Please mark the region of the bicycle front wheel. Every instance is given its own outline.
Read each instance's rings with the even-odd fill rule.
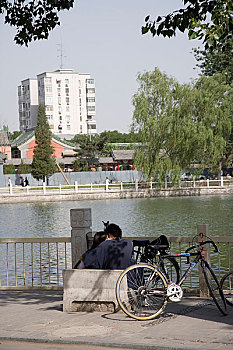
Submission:
[[[210,295],[221,313],[224,315],[227,315],[226,305],[226,301],[222,290],[220,286],[220,284],[216,276],[213,271],[209,265],[206,261],[202,260],[201,264],[206,283],[210,293]]]
[[[231,306],[233,306],[233,270],[224,275],[220,282],[220,287],[222,288],[226,301],[227,304]]]
[[[167,282],[165,276],[154,267],[143,263],[128,267],[119,277],[116,286],[116,297],[120,307],[128,316],[138,320],[150,320],[161,314],[167,303]]]

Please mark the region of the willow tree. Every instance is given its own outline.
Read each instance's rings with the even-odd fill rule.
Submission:
[[[194,112],[193,113],[194,119],[197,125],[197,133],[199,141],[198,157],[201,164],[219,172],[219,177],[223,166],[227,167],[232,163],[233,147],[233,111],[232,107],[233,99],[233,85],[226,84],[225,75],[223,74],[216,74],[210,77],[203,76],[195,83],[195,93],[196,99]]]
[[[31,172],[33,177],[38,180],[42,179],[44,183],[46,178],[48,184],[48,177],[52,175],[57,169],[55,159],[52,157],[54,150],[51,144],[52,135],[47,118],[45,113],[45,109],[44,105],[40,104],[38,109],[38,113],[37,126],[35,129],[35,139],[36,145],[34,149],[34,152],[32,164],[32,170]]]
[[[133,118],[133,128],[139,132],[142,140],[142,147],[136,151],[136,165],[149,177],[158,175],[161,183],[167,175],[172,173],[173,182],[178,181],[180,172],[184,169],[191,167],[194,162],[198,163],[200,167],[207,167],[220,170],[222,166],[229,163],[233,152],[232,147],[232,87],[226,84],[224,75],[216,75],[212,77],[202,77],[194,84],[180,84],[173,78],[169,77],[155,68],[154,72],[148,72],[138,75],[139,88],[133,99],[133,104],[135,108]]]
[[[168,76],[164,73],[161,73],[157,67],[153,71],[138,75],[139,90],[133,97],[134,112],[133,119],[133,129],[138,132],[142,141],[142,146],[136,152],[136,156],[135,160],[137,167],[141,168],[148,177],[155,176],[159,176],[161,183],[169,173],[173,172],[173,181],[177,180],[179,174],[183,168],[187,168],[195,157],[195,149],[194,145],[199,143],[196,137],[196,124],[192,119],[194,99],[192,92],[192,85],[180,84],[173,78]]]

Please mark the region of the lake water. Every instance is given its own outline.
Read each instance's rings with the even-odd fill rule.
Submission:
[[[209,224],[209,231],[211,236],[224,236],[233,235],[233,196],[229,195],[224,195],[220,196],[187,197],[165,198],[137,199],[109,200],[73,201],[64,202],[9,204],[0,204],[0,237],[49,237],[70,236],[70,209],[81,208],[92,208],[93,231],[103,229],[102,220],[117,223],[122,229],[124,236],[156,236],[161,234],[165,234],[169,236],[184,235],[196,235],[196,224]]]

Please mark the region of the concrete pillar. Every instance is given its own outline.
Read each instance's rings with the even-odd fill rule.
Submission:
[[[12,187],[13,189],[12,183],[10,183],[9,190],[10,195],[12,195]]]
[[[152,191],[153,187],[153,183],[151,179],[150,184],[150,188]]]
[[[209,187],[209,179],[207,179],[207,187]]]
[[[75,181],[75,193],[79,192],[78,191],[78,183],[79,182]]]
[[[193,188],[197,187],[196,186],[195,179],[195,175],[193,178]]]
[[[209,226],[206,224],[198,224],[197,227],[198,243],[200,243],[204,241],[209,240]],[[201,266],[199,264],[199,283],[200,293],[200,297],[209,297],[209,292],[202,270]],[[202,253],[202,255],[206,261],[210,264],[210,246],[211,245],[207,244],[201,247]]]
[[[120,187],[121,185],[120,190],[123,191],[123,182],[121,182]]]
[[[72,264],[72,268],[80,258],[80,257],[87,249],[87,235],[91,235],[92,234],[91,225],[92,227],[91,208],[83,208],[81,209],[71,209],[70,212],[71,234],[71,246]]]
[[[43,182],[43,194],[46,194],[46,184],[47,183]]]
[[[90,187],[91,193],[93,190],[93,186],[91,182]]]
[[[164,188],[167,189],[167,177],[165,177],[165,181]]]
[[[138,191],[138,179],[136,179],[135,182],[135,190]]]
[[[59,193],[61,194],[62,191],[61,184],[59,186]]]
[[[221,183],[220,184],[222,188],[224,186],[223,181],[223,176],[221,176]]]

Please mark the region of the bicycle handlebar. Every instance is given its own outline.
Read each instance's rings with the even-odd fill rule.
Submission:
[[[209,243],[213,245],[215,253],[216,252],[218,252],[218,248],[214,241],[210,240],[208,240],[203,242],[202,242],[192,246],[185,250],[185,253],[187,253],[191,250],[199,248],[199,247]]]
[[[204,245],[209,243],[213,245],[214,249],[214,252],[218,252],[219,251],[217,246],[214,241],[210,240],[205,241],[200,243],[197,243],[197,244],[190,247],[185,250],[185,253],[188,253],[190,250],[197,249],[199,253],[200,249],[198,248]],[[187,263],[189,263],[189,257],[187,257]]]

